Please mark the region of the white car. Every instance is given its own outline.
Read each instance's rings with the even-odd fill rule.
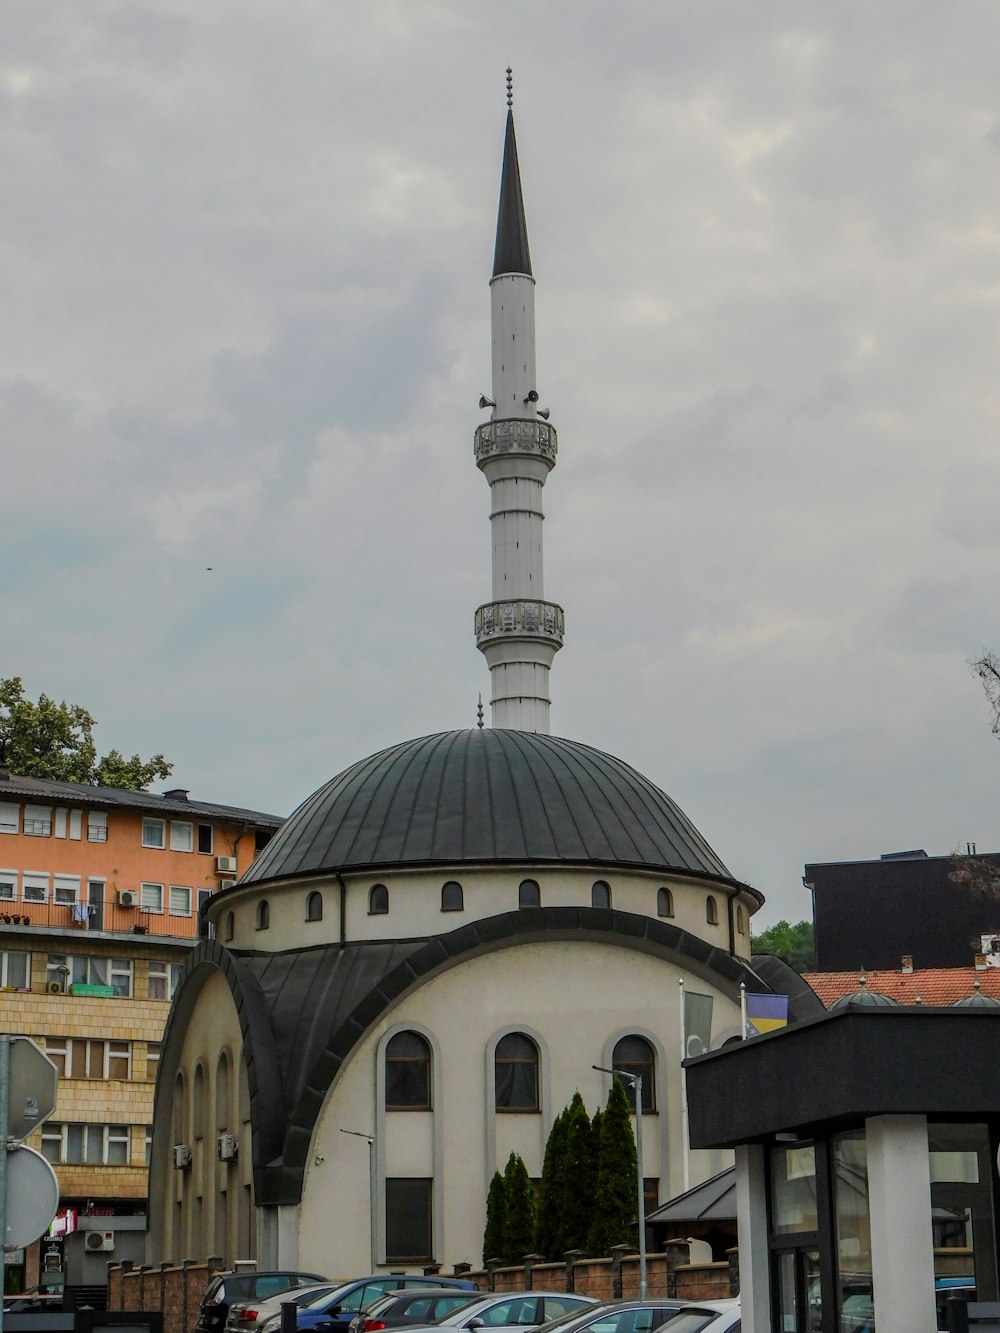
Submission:
[[[273,1296],[253,1301],[243,1301],[230,1306],[224,1333],[249,1333],[260,1328],[270,1317],[281,1314],[281,1305],[286,1302],[303,1305],[335,1289],[340,1283],[330,1281],[281,1292]]]
[[[563,1315],[597,1304],[593,1298],[577,1294],[547,1291],[522,1291],[495,1294],[483,1297],[469,1304],[431,1325],[410,1327],[406,1333],[471,1333],[483,1328],[490,1333],[516,1333],[517,1329],[532,1328]]]
[[[660,1333],[740,1333],[741,1322],[740,1313],[740,1303],[738,1299],[688,1302],[661,1327]]]

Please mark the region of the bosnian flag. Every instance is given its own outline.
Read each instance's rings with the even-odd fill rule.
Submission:
[[[754,994],[747,992],[745,997],[746,1003],[746,1037],[751,1037],[769,1032],[786,1026],[788,1022],[788,999],[787,995],[771,994]]]

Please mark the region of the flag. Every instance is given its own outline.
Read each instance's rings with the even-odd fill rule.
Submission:
[[[684,1050],[685,1058],[700,1055],[710,1050],[713,1006],[713,997],[684,989]]]
[[[788,999],[787,995],[771,994],[755,994],[747,992],[745,996],[746,1008],[746,1037],[751,1037],[769,1032],[786,1026],[788,1022]]]

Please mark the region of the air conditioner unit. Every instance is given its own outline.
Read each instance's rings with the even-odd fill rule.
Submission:
[[[62,981],[53,980],[46,983],[46,993],[53,995],[65,993],[65,987]]]
[[[232,1134],[222,1134],[217,1141],[217,1153],[219,1161],[233,1161],[237,1158],[238,1152],[238,1140],[236,1136]]]
[[[175,1169],[185,1169],[190,1167],[192,1162],[192,1153],[190,1147],[185,1144],[178,1144],[173,1146],[173,1164]]]
[[[220,890],[229,888],[235,885],[236,880],[231,878],[219,879],[218,888]]]
[[[85,1250],[89,1252],[112,1251],[114,1247],[115,1232],[111,1231],[87,1231],[84,1244]]]
[[[117,893],[117,899],[119,907],[130,908],[134,908],[138,906],[138,895],[137,891],[129,889],[119,889]]]
[[[219,874],[236,874],[237,870],[237,860],[235,856],[220,856],[216,858],[216,869]]]

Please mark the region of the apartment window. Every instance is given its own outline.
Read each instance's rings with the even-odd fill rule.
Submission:
[[[432,1191],[433,1180],[429,1178],[396,1178],[385,1180],[386,1263],[418,1263],[433,1259],[431,1213]]]
[[[127,1165],[129,1153],[129,1125],[102,1125],[63,1123],[47,1121],[42,1130],[42,1153],[52,1164]]]
[[[108,817],[107,812],[99,811],[88,811],[87,836],[89,842],[106,842],[108,834]]]
[[[145,1132],[144,1165],[148,1168],[151,1162],[152,1139],[153,1135],[152,1128],[147,1126]]]
[[[169,892],[169,909],[171,915],[191,917],[192,912],[192,887],[171,885]]]
[[[20,807],[18,804],[0,803],[0,833],[15,834],[19,832]]]
[[[143,848],[165,848],[165,821],[161,819],[149,818],[142,818],[142,835],[141,839]]]
[[[51,807],[26,805],[24,817],[23,831],[25,835],[49,837],[51,833],[52,817]]]
[[[164,885],[148,882],[142,882],[140,888],[140,909],[148,912],[162,914],[164,902]]]
[[[30,985],[30,952],[24,951],[8,951],[0,952],[0,986],[27,989]]]
[[[158,1071],[161,1052],[161,1044],[157,1042],[147,1042],[146,1067],[146,1081],[155,1081]]]
[[[24,872],[22,879],[22,900],[26,903],[44,903],[48,901],[49,881],[49,875],[32,872]]]
[[[62,808],[56,808],[54,818],[54,836],[59,839],[65,839],[67,835],[67,825],[68,813],[66,809]]]
[[[199,853],[212,855],[214,848],[214,844],[213,827],[208,824],[199,824],[197,827],[197,849]]]
[[[77,1079],[126,1080],[131,1077],[131,1044],[127,1041],[118,1041],[48,1036],[45,1040],[45,1052],[56,1066],[61,1077]]]
[[[171,821],[170,830],[170,850],[184,852],[193,852],[193,845],[194,827],[192,823]]]
[[[14,901],[16,897],[17,872],[13,870],[0,870],[0,901]]]
[[[150,961],[148,973],[148,998],[156,1000],[168,1000],[172,999],[180,980],[183,969],[181,964],[172,964],[160,961]]]
[[[53,900],[56,904],[71,906],[78,902],[80,897],[80,878],[75,876],[54,875]]]

